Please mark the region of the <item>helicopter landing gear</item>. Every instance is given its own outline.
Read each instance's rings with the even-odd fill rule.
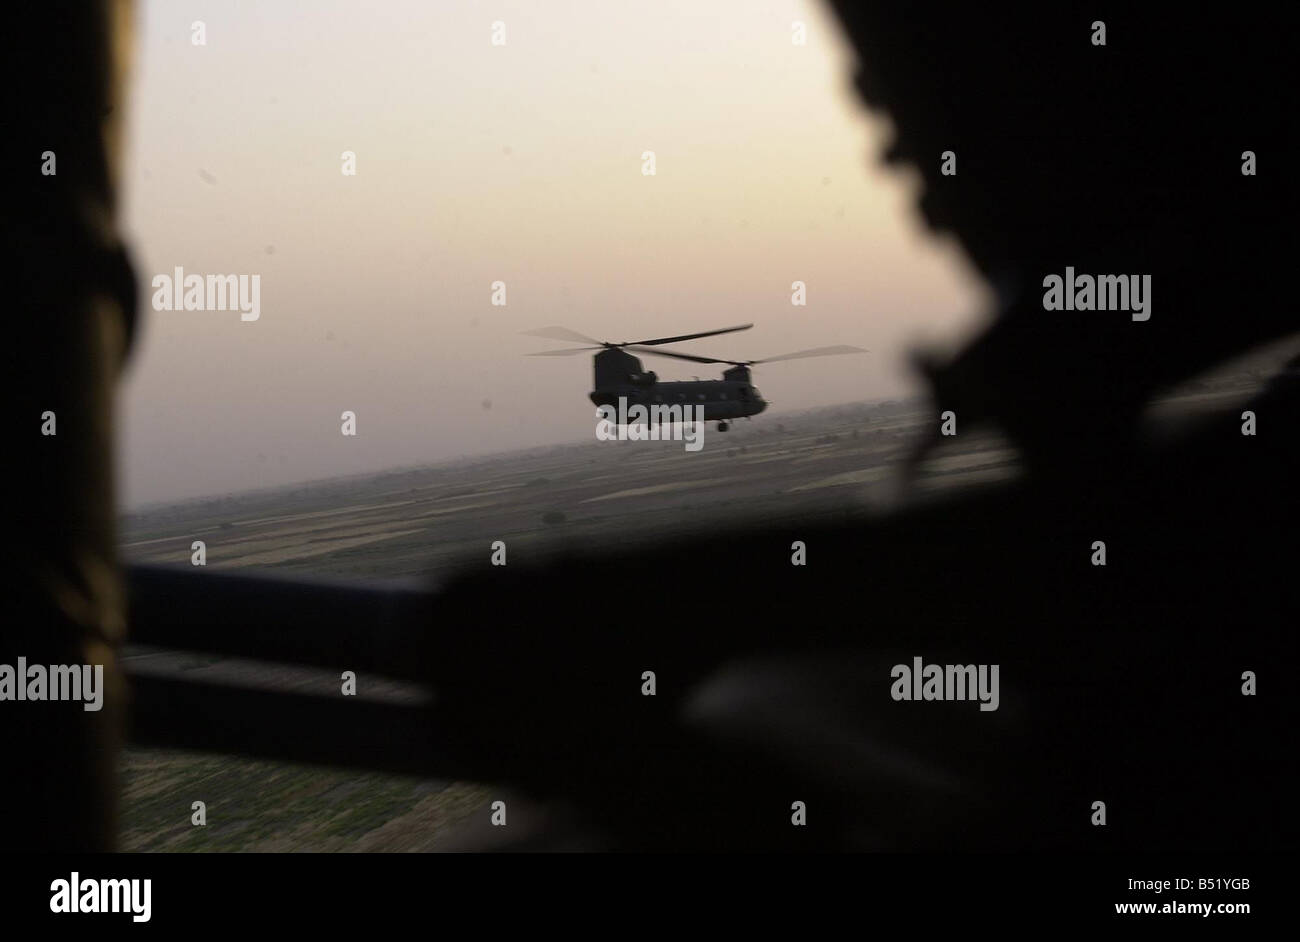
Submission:
[[[724,420],[720,420],[717,425],[717,430],[720,432],[726,432],[730,427],[730,423]]]

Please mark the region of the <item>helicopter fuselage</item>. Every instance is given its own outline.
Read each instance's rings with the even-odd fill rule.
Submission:
[[[589,399],[597,406],[619,406],[621,398],[629,406],[690,406],[702,411],[704,421],[722,421],[760,414],[768,405],[750,379],[750,371],[745,366],[736,366],[724,371],[723,379],[661,382],[653,371],[645,372],[638,358],[618,350],[606,350],[594,356],[595,383]]]
[[[752,382],[751,367],[757,364],[868,351],[849,345],[826,346],[759,359],[735,360],[687,353],[677,350],[664,349],[660,346],[752,329],[752,323],[732,327],[652,339],[617,342],[598,340],[560,325],[524,332],[549,339],[577,341],[591,346],[539,352],[531,356],[566,356],[598,350],[593,356],[594,382],[589,398],[597,406],[603,422],[610,422],[609,410],[615,410],[620,425],[674,425],[716,421],[719,432],[728,430],[731,420],[760,414],[769,406]],[[660,382],[656,373],[645,370],[640,360],[628,350],[705,364],[729,365],[718,380]],[[672,418],[689,414],[690,418]]]

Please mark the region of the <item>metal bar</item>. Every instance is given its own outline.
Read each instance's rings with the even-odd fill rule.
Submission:
[[[200,651],[265,660],[371,672],[408,680],[427,679],[434,594],[405,588],[355,585],[216,573],[152,566],[130,566],[128,574],[132,642],[189,651]]]
[[[399,705],[351,698],[291,694],[146,675],[131,676],[132,707],[128,730],[131,743],[152,748],[210,751],[287,762],[316,763],[402,774],[466,777],[467,771],[461,764],[434,747],[440,736],[430,706]]]

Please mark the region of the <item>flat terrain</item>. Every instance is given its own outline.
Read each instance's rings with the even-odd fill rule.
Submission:
[[[699,452],[687,452],[682,441],[589,442],[151,508],[122,520],[122,550],[126,561],[189,566],[193,540],[204,540],[210,570],[239,569],[346,579],[433,579],[459,564],[488,564],[492,541],[505,540],[510,561],[575,545],[604,545],[690,532],[738,519],[823,520],[895,499],[898,465],[938,418],[920,401],[846,405],[793,415],[766,415],[721,434],[709,426]],[[128,850],[436,850],[452,825],[486,811],[492,793],[489,787],[204,755],[131,749],[124,754],[123,847]],[[1007,479],[1017,473],[1016,455],[1001,438],[961,428],[920,467],[912,492],[919,495]],[[338,683],[332,678],[281,667],[251,668],[217,658],[133,648],[124,653],[132,669],[215,678],[239,676],[292,689]],[[1160,406],[1162,421],[1201,407],[1226,403],[1255,386],[1259,372],[1243,371],[1192,385]],[[191,827],[191,802],[207,802],[208,826]]]

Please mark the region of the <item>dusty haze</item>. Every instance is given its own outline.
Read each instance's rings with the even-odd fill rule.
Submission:
[[[821,5],[783,0],[716,2],[297,2],[208,4],[156,0],[140,3],[125,171],[125,229],[134,249],[145,317],[122,401],[121,495],[128,506],[593,437],[590,359],[523,356],[564,345],[519,335],[520,331],[559,323],[604,339],[625,340],[753,322],[754,330],[677,347],[704,354],[751,358],[841,342],[871,348],[867,355],[773,364],[756,372],[756,382],[774,408],[754,421],[778,421],[782,411],[912,392],[903,356],[914,342],[967,332],[985,307],[985,292],[954,246],[929,237],[912,208],[915,180],[875,163],[890,129],[859,106],[851,92],[852,58]],[[236,312],[151,310],[150,278],[178,266],[188,273],[261,275],[261,317],[244,323]],[[716,375],[709,367],[646,357],[645,364],[666,379]],[[807,283],[807,307],[791,306],[791,282]],[[357,413],[357,437],[340,434],[342,411]],[[506,282],[508,305],[491,305],[492,282]],[[807,45],[791,43],[793,21],[807,23]],[[355,151],[357,175],[343,176],[341,153]],[[641,174],[645,150],[656,152],[657,175]],[[493,22],[505,23],[506,45],[491,45]],[[205,24],[206,46],[190,42],[195,20]]]

